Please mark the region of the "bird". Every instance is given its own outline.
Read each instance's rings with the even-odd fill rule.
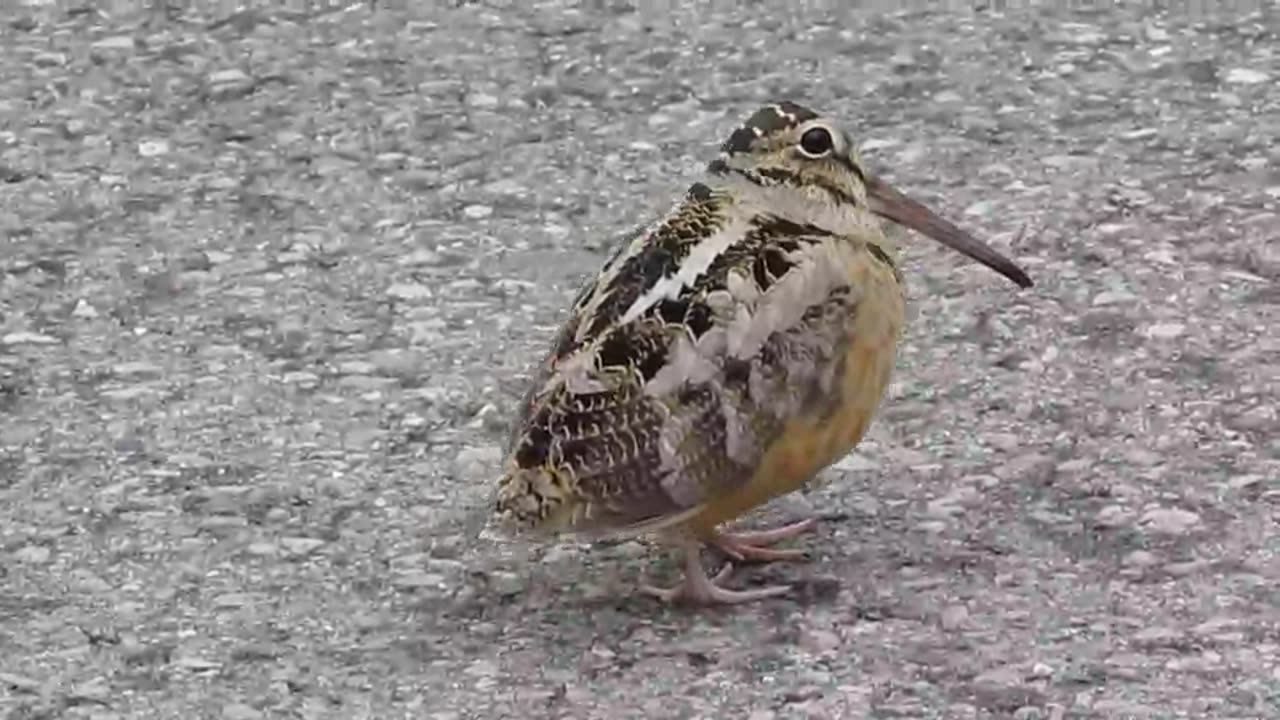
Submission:
[[[736,563],[803,559],[801,551],[773,546],[815,528],[815,517],[756,532],[728,532],[721,526],[782,495],[795,491],[858,445],[885,396],[905,319],[905,287],[898,249],[885,232],[887,221],[915,230],[989,267],[1024,289],[1034,283],[1017,264],[871,173],[850,136],[838,123],[790,99],[761,105],[721,143],[718,153],[665,214],[620,240],[600,271],[582,285],[520,403],[489,508],[489,520],[508,535],[591,538],[648,536],[683,555],[683,579],[669,588],[641,581],[639,590],[664,602],[719,605],[750,602],[785,595],[789,584],[735,590],[727,586]],[[723,552],[728,562],[712,577],[700,556],[707,546]]]

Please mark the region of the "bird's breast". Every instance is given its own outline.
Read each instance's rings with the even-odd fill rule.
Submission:
[[[719,524],[736,517],[773,498],[794,491],[827,466],[847,454],[863,437],[884,395],[896,357],[896,346],[904,321],[904,295],[891,263],[865,250],[857,254],[846,270],[854,287],[860,288],[859,299],[847,318],[846,331],[835,357],[829,393],[817,395],[783,422],[752,471],[750,479],[736,491],[709,503],[706,510],[688,523],[697,532],[707,533]]]

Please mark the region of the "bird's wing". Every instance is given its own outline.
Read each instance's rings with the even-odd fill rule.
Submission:
[[[648,531],[680,521],[699,511],[709,501],[746,483],[770,442],[787,420],[833,397],[840,356],[862,294],[848,269],[867,248],[851,239],[766,214],[733,221],[714,204],[731,201],[693,188],[685,203],[617,253],[602,273],[582,290],[523,409],[509,457],[508,478],[525,473],[524,491],[533,495],[545,529],[585,531]]]

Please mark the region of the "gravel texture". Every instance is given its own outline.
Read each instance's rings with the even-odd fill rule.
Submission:
[[[217,2],[104,13],[71,3],[5,0],[0,50],[0,718],[749,718],[1280,718],[1280,331],[1280,10],[1270,3],[1164,3],[1161,14],[1118,3],[915,3],[922,11],[796,10],[793,3],[449,3],[261,4],[226,15]],[[672,560],[644,544],[529,546],[494,541],[479,530],[513,409],[569,298],[618,236],[666,207],[730,129],[759,103],[787,96],[844,119],[881,173],[1020,260],[1039,284],[1026,292],[916,236],[906,238],[912,314],[895,384],[870,438],[806,492],[777,502],[757,517],[778,520],[820,510],[829,517],[806,543],[814,561],[743,571],[739,583],[795,582],[794,597],[724,611],[669,609],[632,593],[638,576],[673,574]]]

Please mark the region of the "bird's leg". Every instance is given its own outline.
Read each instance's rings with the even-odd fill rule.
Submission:
[[[797,549],[773,549],[765,546],[796,536],[813,528],[816,524],[816,519],[811,518],[768,530],[733,533],[717,533],[708,541],[735,560],[742,562],[766,562],[804,559],[805,551]]]
[[[700,556],[701,545],[691,540],[683,544],[683,550],[685,562],[684,575],[680,583],[669,588],[661,588],[645,583],[640,586],[641,592],[671,603],[683,601],[691,604],[704,605],[744,603],[779,596],[790,591],[790,586],[774,586],[738,591],[723,588],[719,584],[732,573],[732,563],[727,563],[713,578],[709,577],[703,567]]]

